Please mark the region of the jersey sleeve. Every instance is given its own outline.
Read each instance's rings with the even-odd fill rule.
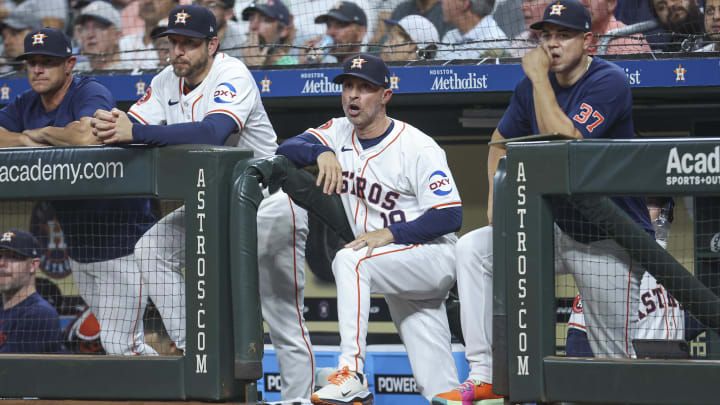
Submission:
[[[614,138],[613,134],[606,132],[614,127],[616,122],[632,112],[632,100],[630,88],[626,78],[614,72],[610,72],[603,75],[592,83],[586,86],[584,96],[573,106],[569,106],[568,115],[576,128],[580,131],[584,138]]]
[[[532,91],[531,87],[528,88],[529,81],[525,78],[517,85],[515,90],[512,95],[510,103],[503,115],[498,125],[497,129],[505,139],[509,139],[533,134],[532,120],[527,113],[534,110],[528,105],[529,101],[528,97],[533,95],[527,91]]]
[[[110,91],[102,84],[94,80],[90,80],[83,86],[79,90],[74,96],[73,109],[74,117],[77,119],[84,117],[93,117],[96,110],[101,109],[108,111],[115,107],[116,103]]]
[[[461,202],[459,192],[456,184],[449,169],[444,151],[438,147],[429,147],[423,147],[415,157],[414,168],[410,174],[410,181],[414,185],[419,204],[422,210],[426,211],[430,209],[441,209],[451,207],[461,207]]]
[[[258,104],[260,96],[257,86],[249,72],[245,69],[226,69],[224,73],[228,75],[219,81],[212,92],[212,100],[209,102],[206,116],[212,114],[224,114],[230,116],[236,123],[239,129],[241,130]]]
[[[340,131],[342,133],[341,121],[337,119],[332,119],[317,128],[308,128],[305,132],[315,137],[322,145],[336,152],[336,147],[338,142],[337,139]]]
[[[162,72],[153,78],[145,93],[136,103],[132,105],[128,111],[128,115],[132,117],[137,121],[146,125],[158,125],[162,123],[166,120],[163,104],[163,100],[167,100],[164,96],[163,81],[163,77]]]

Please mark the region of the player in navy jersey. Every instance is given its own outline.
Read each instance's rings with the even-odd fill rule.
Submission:
[[[135,243],[155,221],[148,199],[106,199],[102,200],[65,200],[52,202],[68,245],[71,264],[79,292],[100,322],[102,343],[109,354],[157,354],[152,348],[144,343],[142,317],[146,299],[141,290],[141,278],[132,256]],[[0,146],[85,145],[98,143],[91,130],[90,120],[97,109],[110,109],[116,105],[110,91],[94,79],[74,77],[71,72],[77,60],[71,53],[70,41],[64,33],[51,27],[27,34],[24,44],[25,53],[17,58],[25,61],[31,89],[19,95],[0,111]]]
[[[543,20],[530,26],[539,32],[540,45],[526,54],[521,61],[526,77],[517,86],[509,105],[492,137],[493,141],[543,133],[562,133],[578,139],[595,138],[632,138],[634,134],[632,116],[632,100],[628,82],[620,68],[601,59],[589,56],[588,49],[592,42],[590,13],[576,0],[561,0],[552,2],[545,10]],[[629,255],[597,227],[559,198],[552,201],[555,223],[556,273],[572,273],[583,297],[590,345],[597,357],[629,357],[634,354],[631,342],[637,323],[636,311],[641,278],[644,271],[640,266],[632,266]],[[492,273],[493,269],[492,222],[493,180],[498,161],[506,154],[504,147],[491,145],[488,158],[488,175],[489,185],[488,216],[490,225],[467,234],[459,240],[456,251],[458,288],[461,302],[461,322],[471,371],[467,381],[454,390],[433,398],[433,404],[470,404],[474,401],[498,397],[492,392]],[[653,231],[644,198],[626,197],[613,199],[636,223],[653,235]]]
[[[61,348],[61,334],[58,313],[50,304],[37,293],[35,286],[35,275],[39,268],[40,245],[36,238],[25,230],[11,230],[0,234],[0,293],[2,297],[0,301],[0,353],[58,353]]]

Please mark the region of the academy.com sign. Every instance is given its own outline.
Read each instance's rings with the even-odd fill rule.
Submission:
[[[32,164],[24,164],[0,165],[0,183],[45,182],[67,182],[74,184],[81,180],[99,180],[124,178],[124,163],[119,161],[99,162],[59,163],[43,163],[42,158],[38,158],[36,163]]]
[[[715,146],[711,152],[679,153],[677,146],[669,150],[666,166],[666,185],[716,185],[720,184],[720,146]]]

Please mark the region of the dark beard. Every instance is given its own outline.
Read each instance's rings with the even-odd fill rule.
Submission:
[[[686,20],[675,22],[669,22],[663,25],[663,27],[666,31],[677,34],[695,34],[703,32],[703,25],[702,16],[695,0],[691,0],[687,12],[688,14]]]

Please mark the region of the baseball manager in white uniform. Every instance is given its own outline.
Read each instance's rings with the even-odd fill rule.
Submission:
[[[95,134],[103,143],[192,144],[230,145],[251,149],[256,157],[272,157],[277,147],[276,136],[262,104],[256,83],[245,65],[239,60],[217,51],[218,45],[216,19],[208,9],[193,5],[179,5],[170,12],[167,30],[159,35],[169,36],[171,64],[154,78],[145,95],[132,106],[126,114],[116,108],[111,111],[98,110],[92,122]],[[258,260],[260,272],[260,291],[263,316],[269,327],[271,340],[277,353],[281,375],[283,399],[309,398],[314,381],[314,359],[302,313],[304,297],[304,250],[307,233],[307,213],[293,203],[285,193],[278,192],[263,199],[258,212]],[[135,256],[141,266],[148,293],[160,311],[169,334],[181,350],[185,345],[185,288],[181,270],[184,265],[184,211],[183,206],[161,220],[136,243]]]
[[[457,239],[454,232],[460,229],[462,219],[461,200],[443,150],[426,134],[406,123],[386,116],[386,107],[392,95],[389,85],[389,71],[382,59],[371,55],[359,54],[346,59],[343,65],[343,73],[334,78],[334,83],[342,83],[342,105],[346,117],[335,119],[284,142],[277,151],[299,166],[318,164],[318,186],[322,184],[325,193],[339,193],[348,220],[356,237],[336,254],[332,266],[338,290],[338,313],[341,350],[337,372],[329,378],[330,383],[312,395],[313,404],[368,404],[373,400],[363,373],[371,293],[384,294],[394,322],[405,346],[419,391],[426,399],[454,387],[457,374],[451,351],[450,334],[444,301],[455,279],[454,245]]]

